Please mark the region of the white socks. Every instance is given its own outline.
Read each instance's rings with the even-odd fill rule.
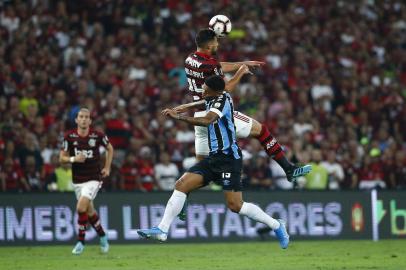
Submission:
[[[280,224],[279,223],[276,219],[274,219],[264,212],[261,208],[256,205],[251,203],[243,202],[243,204],[240,210],[239,214],[242,215],[246,216],[256,221],[263,223],[267,225],[272,229],[274,230],[279,228]]]
[[[174,191],[167,204],[165,210],[164,215],[158,227],[160,229],[164,232],[167,233],[169,230],[170,226],[174,219],[181,211],[184,204],[186,200],[187,195],[185,193],[175,190]]]

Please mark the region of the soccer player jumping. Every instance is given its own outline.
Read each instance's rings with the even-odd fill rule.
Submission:
[[[171,224],[176,216],[180,213],[186,200],[187,194],[206,185],[212,180],[222,186],[228,208],[234,212],[248,217],[254,220],[265,224],[274,230],[280,244],[283,249],[287,248],[289,243],[289,236],[287,232],[283,221],[274,219],[268,215],[260,208],[254,204],[243,201],[242,194],[242,182],[241,178],[242,168],[242,156],[241,151],[237,143],[237,138],[232,98],[228,92],[224,91],[226,85],[222,77],[217,75],[207,77],[202,87],[201,97],[206,99],[206,114],[201,117],[190,117],[181,115],[172,109],[165,109],[162,113],[176,120],[183,121],[196,126],[207,128],[209,155],[192,167],[176,182],[174,191],[168,202],[162,219],[158,226],[150,229],[141,229],[136,231],[141,237],[149,239],[156,239],[160,241],[166,241],[168,232]],[[250,72],[246,65],[241,65],[237,73],[244,75]]]
[[[78,241],[71,253],[77,255],[82,253],[84,249],[85,235],[88,221],[97,232],[100,238],[100,249],[102,253],[107,253],[109,249],[109,243],[98,216],[94,208],[93,201],[102,185],[101,177],[109,177],[114,148],[109,142],[107,136],[100,132],[90,129],[91,122],[89,109],[81,108],[78,113],[76,119],[77,129],[69,131],[65,134],[62,148],[60,152],[60,163],[72,163],[73,181],[74,188],[77,200],[78,224],[79,231],[78,236]],[[106,149],[106,158],[104,168],[100,171],[100,156],[99,147],[103,145]]]
[[[210,29],[202,29],[197,34],[195,40],[197,50],[189,55],[185,61],[185,70],[188,80],[190,93],[193,97],[194,102],[178,106],[172,109],[179,113],[184,112],[192,108],[197,108],[205,103],[202,99],[203,85],[205,78],[212,75],[217,75],[224,77],[224,72],[235,72],[234,76],[225,83],[225,90],[231,93],[236,87],[245,73],[240,72],[239,68],[243,65],[250,67],[259,67],[265,63],[257,61],[233,62],[220,62],[215,58],[219,44],[215,32]],[[259,141],[267,154],[277,162],[283,169],[286,174],[288,181],[292,181],[296,178],[308,174],[311,170],[311,165],[299,166],[291,163],[285,156],[281,146],[276,139],[271,134],[268,128],[254,119],[235,110],[233,114],[236,130],[236,138],[242,138],[253,137]],[[209,154],[208,137],[207,129],[200,126],[195,126],[195,147],[197,160],[201,160]],[[180,220],[186,220],[185,206],[179,216]],[[195,117],[205,116],[206,111],[199,111],[194,114]]]
[[[187,110],[191,108],[200,106],[204,104],[204,100],[202,100],[203,84],[206,77],[213,75],[218,75],[224,77],[224,72],[232,72],[236,71],[233,77],[225,83],[225,90],[229,92],[233,91],[245,73],[237,71],[243,65],[250,67],[257,67],[263,65],[263,62],[254,61],[236,62],[232,63],[228,62],[220,62],[214,57],[217,53],[218,47],[218,43],[216,35],[214,31],[210,29],[202,29],[197,34],[195,40],[197,46],[197,50],[189,55],[185,61],[185,70],[188,80],[190,93],[193,97],[194,102],[176,107],[174,110],[179,113]],[[259,141],[268,155],[272,158],[282,167],[286,174],[288,181],[291,181],[298,177],[309,173],[311,169],[310,165],[300,167],[288,161],[283,152],[281,146],[276,139],[270,133],[268,128],[254,119],[235,110],[233,113],[236,129],[236,134],[237,138],[253,137]],[[195,126],[195,146],[197,159],[200,160],[207,156],[209,152],[207,128]],[[203,111],[201,112],[196,112],[194,116],[202,116],[207,113]]]

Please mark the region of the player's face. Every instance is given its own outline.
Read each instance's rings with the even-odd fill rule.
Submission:
[[[203,88],[202,97],[204,98],[208,97],[213,96],[213,91],[205,84],[203,84]]]
[[[207,97],[208,86],[207,88],[206,84],[203,84],[202,89],[203,87],[202,97],[205,98]]]
[[[90,128],[89,127],[91,123],[90,114],[88,111],[80,111],[77,116],[76,121],[77,124],[79,128],[84,129]]]
[[[215,37],[214,40],[209,42],[208,44],[208,48],[212,55],[216,55],[218,50],[219,43],[218,42],[217,37]]]

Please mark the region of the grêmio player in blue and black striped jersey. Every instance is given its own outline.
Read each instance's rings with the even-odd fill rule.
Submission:
[[[141,229],[137,231],[140,236],[149,239],[155,239],[161,241],[166,241],[169,228],[174,219],[181,211],[186,200],[187,194],[206,185],[211,181],[213,181],[222,186],[228,208],[234,212],[248,217],[254,220],[265,224],[276,233],[281,247],[285,249],[289,243],[289,236],[287,232],[283,221],[274,219],[253,203],[244,202],[242,196],[242,183],[241,179],[242,167],[242,155],[236,139],[236,131],[233,115],[234,111],[232,98],[228,92],[224,91],[225,87],[224,79],[218,75],[214,75],[207,78],[204,83],[202,96],[206,101],[206,115],[201,117],[191,117],[180,115],[175,111],[171,109],[166,109],[161,113],[174,119],[186,122],[193,125],[207,127],[209,139],[209,156],[205,158],[192,167],[176,182],[174,191],[168,202],[162,219],[158,226],[150,229]],[[250,69],[245,65],[240,66],[240,72],[244,73],[248,73]]]

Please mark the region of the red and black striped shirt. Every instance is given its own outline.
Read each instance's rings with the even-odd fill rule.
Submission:
[[[206,78],[213,75],[217,75],[224,76],[221,66],[217,59],[209,55],[199,52],[194,52],[187,57],[185,61],[185,70],[189,86],[190,93],[192,94],[194,102],[202,99],[203,85]]]
[[[87,157],[84,163],[80,163],[76,162],[72,164],[73,183],[77,184],[82,183],[93,180],[101,181],[100,156],[100,152],[99,150],[100,146],[108,147],[109,141],[106,135],[101,132],[93,130],[89,130],[89,133],[83,137],[78,134],[76,129],[67,132],[64,137],[62,149],[67,152],[69,152],[69,156],[75,156],[81,153]]]

